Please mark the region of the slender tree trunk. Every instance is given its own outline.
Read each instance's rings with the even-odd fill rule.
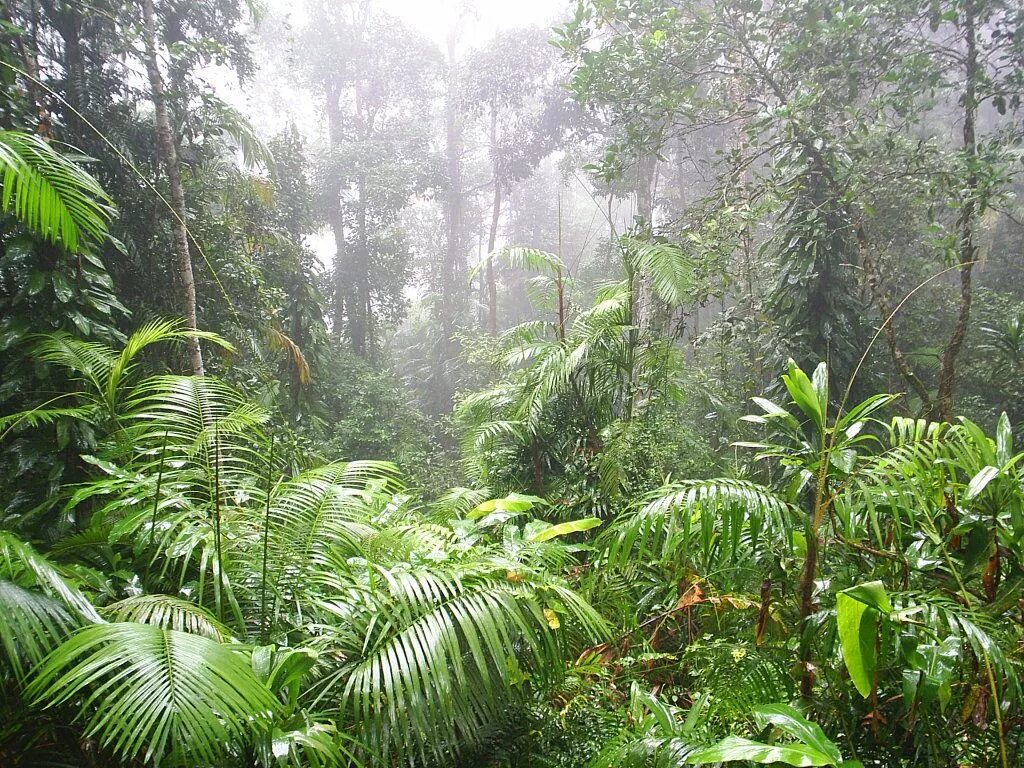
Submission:
[[[491,109],[490,132],[490,148],[492,160],[492,171],[494,179],[494,190],[491,221],[488,242],[488,254],[492,254],[495,248],[502,201],[499,163],[497,159],[497,109],[492,105]],[[492,257],[487,260],[486,272],[488,313],[488,329],[492,336],[497,335],[497,293],[494,262]]]
[[[367,273],[369,257],[369,245],[367,219],[366,178],[361,173],[357,182],[359,203],[357,211],[356,232],[358,240],[354,261],[353,290],[354,300],[349,312],[349,332],[353,351],[362,356],[367,355],[368,339],[369,309],[370,305]]]
[[[819,540],[817,530],[814,524],[814,512],[812,509],[809,519],[805,560],[800,582],[799,628],[800,632],[799,642],[801,666],[800,692],[803,699],[812,698],[815,677],[811,667],[812,661],[811,644],[807,635],[809,618],[814,612],[813,590],[817,569]]]
[[[966,46],[965,73],[963,144],[969,170],[966,182],[966,195],[959,219],[960,306],[955,324],[942,356],[936,401],[937,415],[941,420],[952,421],[953,417],[957,358],[963,345],[969,323],[972,300],[972,273],[976,254],[975,233],[977,206],[978,177],[975,171],[976,146],[977,85],[979,65],[976,35],[976,11],[974,0],[964,0],[963,25]]]
[[[825,449],[820,459],[820,467],[817,472],[813,499],[808,512],[808,529],[806,533],[806,554],[800,585],[799,628],[799,648],[801,664],[801,674],[800,691],[803,698],[808,699],[812,698],[815,678],[813,667],[813,659],[809,620],[815,610],[814,597],[814,585],[818,566],[820,541],[819,532],[824,521],[826,489],[828,481],[828,469],[830,460],[829,449]],[[820,437],[822,445],[825,445],[825,435],[823,431]]]
[[[197,306],[195,282],[189,248],[185,200],[175,143],[171,130],[162,78],[159,70],[156,46],[156,26],[153,0],[141,0],[144,25],[144,36],[146,67],[154,104],[158,154],[165,168],[171,189],[172,225],[175,257],[183,291],[183,317],[188,329],[197,330]],[[205,372],[201,348],[197,336],[189,336],[186,343],[193,375],[202,376]]]
[[[344,327],[346,299],[348,288],[344,267],[344,260],[346,256],[346,249],[344,223],[339,202],[337,210],[332,213],[331,220],[336,252],[334,264],[333,281],[333,321],[331,330],[332,336],[337,343],[341,341]]]
[[[566,337],[566,302],[564,278],[562,266],[559,265],[556,279],[557,299],[558,329],[559,340],[564,341]],[[557,253],[560,263],[563,260],[562,216],[561,188],[557,195]]]
[[[640,159],[637,166],[636,207],[636,216],[643,226],[643,235],[650,235],[653,230],[653,191],[657,159],[651,154]],[[657,326],[657,309],[652,276],[646,272],[640,272],[637,277],[636,322],[643,331],[648,332]]]
[[[66,80],[66,97],[70,106],[64,110],[66,123],[72,138],[72,142],[80,146],[85,130],[78,113],[85,111],[84,97],[87,93],[84,88],[84,80],[85,66],[81,44],[82,26],[82,17],[78,9],[71,3],[60,12],[55,21],[55,27],[64,44],[63,64]]]
[[[438,309],[442,337],[438,346],[438,374],[444,389],[442,399],[447,402],[452,394],[447,371],[456,317],[462,306],[462,283],[465,273],[465,257],[463,246],[462,133],[461,117],[458,104],[458,79],[454,32],[448,38],[448,92],[446,100],[445,131],[445,143],[448,189],[446,212],[447,245],[441,271],[441,305]]]
[[[343,337],[349,288],[345,266],[347,255],[345,232],[345,220],[342,202],[343,181],[339,172],[333,182],[334,198],[331,202],[329,218],[335,244],[335,256],[333,268],[333,318],[331,334],[335,342],[340,344]],[[325,109],[331,152],[342,140],[341,117],[339,113],[339,88],[336,82],[330,79],[325,83],[326,99]]]
[[[498,326],[497,315],[497,293],[495,267],[493,258],[488,258],[486,268],[486,287],[488,311],[488,329],[491,335],[497,335]],[[492,209],[492,215],[488,241],[488,254],[493,254],[496,244],[496,238],[502,202],[501,185],[496,177]]]

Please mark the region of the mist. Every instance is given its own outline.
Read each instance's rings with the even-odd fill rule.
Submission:
[[[0,765],[228,768],[667,768],[701,765],[947,768],[1024,766],[1024,151],[1024,5],[1004,0],[4,0],[0,11]]]

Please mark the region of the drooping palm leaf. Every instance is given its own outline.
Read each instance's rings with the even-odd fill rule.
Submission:
[[[0,205],[4,211],[12,211],[32,231],[52,242],[63,244],[68,251],[76,252],[88,244],[102,241],[106,236],[108,224],[113,215],[112,203],[96,180],[72,160],[56,151],[40,136],[14,131],[0,131],[0,171],[2,182]]]
[[[145,624],[115,623],[85,627],[59,646],[40,665],[28,690],[30,697],[45,707],[77,703],[88,734],[102,746],[127,759],[138,758],[148,762],[194,765],[215,763],[233,743],[245,743],[278,706],[275,698],[255,676],[243,653],[201,636]]]
[[[321,697],[337,700],[340,711],[359,725],[360,739],[377,755],[389,760],[450,760],[463,745],[477,741],[481,733],[494,726],[514,694],[520,662],[540,676],[557,675],[562,667],[563,642],[550,605],[558,605],[565,622],[577,625],[589,642],[602,638],[606,630],[603,621],[585,602],[559,584],[507,579],[504,566],[496,575],[494,564],[472,561],[450,570],[443,567],[410,571],[369,567],[363,580],[354,571],[351,589],[324,602],[329,613],[342,621],[331,633],[348,660],[326,681]]]
[[[102,620],[94,607],[57,566],[27,543],[22,541],[10,532],[0,531],[0,578],[24,587],[38,590],[60,601],[76,616],[81,620],[98,622]]]
[[[0,648],[3,652],[0,662],[0,667],[7,665],[18,680],[23,680],[30,667],[37,664],[64,638],[76,627],[77,623],[68,611],[56,600],[4,580],[0,580]]]

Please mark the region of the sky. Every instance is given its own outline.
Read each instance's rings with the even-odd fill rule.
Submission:
[[[374,6],[400,18],[444,48],[449,31],[460,18],[470,29],[473,37],[483,40],[500,30],[518,26],[554,24],[569,6],[568,0],[375,0]],[[302,19],[302,0],[270,0],[268,6],[273,12],[289,15],[296,23]]]
[[[474,35],[485,39],[499,30],[517,26],[553,24],[568,4],[559,0],[378,0],[380,7],[409,23],[443,47],[449,30],[459,17],[467,17],[472,23]]]
[[[460,23],[463,30],[459,42],[459,53],[481,46],[498,31],[521,26],[552,26],[567,15],[571,0],[373,0],[374,7],[394,15],[435,42],[440,50],[446,50],[448,34],[455,24]],[[210,77],[229,102],[243,110],[257,129],[264,135],[272,135],[291,122],[297,123],[306,135],[316,135],[321,127],[322,116],[308,95],[294,89],[294,62],[288,60],[286,43],[272,59],[266,61],[267,51],[256,48],[257,68],[261,71],[244,92],[222,74],[211,72]],[[268,0],[266,22],[273,31],[267,32],[271,37],[278,32],[280,22],[286,22],[291,29],[301,29],[306,21],[303,0]]]

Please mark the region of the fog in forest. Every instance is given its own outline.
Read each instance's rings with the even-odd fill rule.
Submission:
[[[258,768],[654,768],[773,765],[849,768],[1012,768],[1024,762],[1024,6],[1016,0],[0,0],[0,766]]]

